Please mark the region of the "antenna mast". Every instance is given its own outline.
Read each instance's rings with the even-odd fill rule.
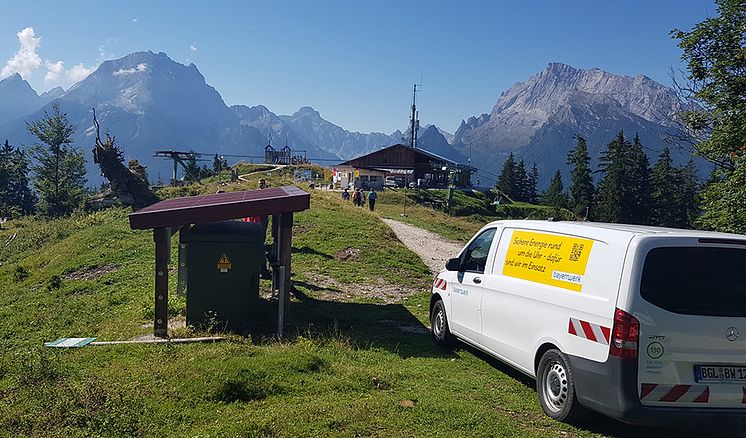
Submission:
[[[417,133],[419,126],[418,113],[416,109],[416,95],[418,84],[413,84],[413,100],[411,109],[412,111],[410,121],[410,145],[409,145],[412,149],[416,149],[417,137]],[[419,85],[420,89],[421,91],[421,85]]]

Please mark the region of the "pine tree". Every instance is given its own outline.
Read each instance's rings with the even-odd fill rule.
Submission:
[[[43,118],[27,124],[28,130],[42,143],[36,143],[32,148],[32,155],[36,162],[32,169],[35,175],[34,184],[40,198],[37,207],[42,214],[49,216],[56,217],[68,214],[81,205],[85,194],[85,160],[81,151],[72,145],[75,128],[69,121],[66,114],[61,112],[56,102],[52,107],[52,114],[45,112]]]
[[[198,165],[195,153],[191,150],[189,157],[186,161],[186,166],[185,173],[183,179],[188,182],[195,182],[203,177],[202,172],[202,168]]]
[[[558,169],[553,177],[548,188],[542,195],[542,205],[550,206],[556,209],[565,208],[568,202],[565,192],[561,174]]]
[[[651,182],[651,225],[684,228],[691,227],[697,214],[698,196],[696,173],[692,160],[684,167],[674,167],[668,148],[665,148],[653,168]]]
[[[514,156],[511,152],[509,156],[506,160],[498,180],[496,188],[512,200],[516,201],[516,189],[517,185],[516,176],[516,165]]]
[[[663,152],[660,154],[658,162],[653,166],[651,183],[652,187],[651,194],[652,207],[651,216],[651,224],[659,226],[673,226],[680,221],[679,215],[680,211],[675,202],[678,188],[676,185],[677,174],[676,170],[673,166],[673,162],[668,148],[664,148]]]
[[[528,175],[528,179],[526,197],[527,197],[526,201],[533,204],[537,203],[538,199],[537,189],[538,179],[539,175],[538,170],[536,163],[533,163],[532,167]]]
[[[25,153],[19,149],[11,147],[7,139],[4,144],[0,149],[0,217],[6,217],[10,218],[32,213],[36,200],[35,196],[31,190],[28,176],[30,163]]]
[[[607,145],[607,150],[600,155],[599,171],[604,175],[598,186],[598,191],[596,199],[595,217],[600,221],[640,224],[645,224],[649,222],[650,207],[650,172],[648,159],[637,136],[633,145],[625,138],[621,130],[615,139]]]
[[[685,219],[681,226],[687,228],[692,228],[700,215],[700,206],[701,202],[700,185],[698,182],[694,161],[690,159],[685,167],[680,169],[680,191],[682,211],[682,215]]]
[[[212,169],[212,173],[213,175],[217,175],[224,170],[228,169],[228,167],[227,160],[223,157],[222,157],[217,154],[216,153],[213,159]]]
[[[516,165],[515,177],[516,185],[514,191],[516,196],[515,200],[522,202],[525,202],[527,199],[528,185],[528,177],[524,161],[522,160]]]
[[[582,136],[576,134],[576,145],[574,149],[569,152],[567,162],[571,167],[570,203],[574,212],[579,216],[588,218],[592,216],[592,207],[594,191],[594,187],[591,173],[590,158],[586,141]]]
[[[598,185],[598,192],[596,198],[596,211],[594,216],[600,221],[611,222],[618,222],[622,221],[623,215],[622,209],[626,198],[626,178],[624,174],[624,149],[630,147],[629,143],[624,137],[623,132],[620,131],[615,139],[608,144],[606,150],[601,153],[599,163],[599,172],[604,175]]]
[[[627,164],[629,169],[628,174],[632,188],[631,201],[628,207],[629,211],[629,217],[628,222],[636,224],[648,224],[650,220],[651,200],[650,194],[651,190],[650,185],[651,174],[649,160],[639,139],[639,134],[636,134],[631,148]]]

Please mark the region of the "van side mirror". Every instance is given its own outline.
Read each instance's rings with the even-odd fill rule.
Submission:
[[[446,270],[451,271],[459,271],[459,270],[461,266],[461,262],[459,258],[452,258],[447,260],[445,267]]]

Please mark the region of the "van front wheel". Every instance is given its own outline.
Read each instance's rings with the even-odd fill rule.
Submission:
[[[573,373],[566,356],[558,350],[552,349],[544,353],[539,363],[536,381],[537,393],[544,412],[550,417],[556,420],[569,423],[578,422],[586,416],[587,410],[578,402],[575,391]]]
[[[453,336],[450,332],[444,304],[442,300],[438,300],[434,305],[430,317],[431,327],[431,331],[433,338],[439,345],[446,346],[452,344]]]

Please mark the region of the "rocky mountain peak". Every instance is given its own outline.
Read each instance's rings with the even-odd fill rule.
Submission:
[[[598,152],[615,132],[622,129],[632,135],[638,131],[647,143],[654,142],[657,149],[660,142],[660,134],[663,130],[677,128],[677,114],[684,109],[673,90],[643,75],[629,76],[613,74],[597,68],[582,69],[555,61],[523,82],[518,82],[501,94],[490,114],[464,119],[456,132],[453,143],[461,152],[473,150],[476,155],[481,155],[479,162],[490,163],[494,173],[510,151],[518,156],[537,163],[546,170],[556,170],[558,162],[564,162],[567,148],[573,144],[574,134],[584,135],[590,142],[597,141],[594,151]]]
[[[293,117],[305,117],[317,119],[320,119],[321,117],[320,113],[313,108],[309,106],[303,106],[291,116]]]
[[[20,74],[15,73],[0,81],[0,121],[17,119],[37,109],[58,96],[38,95],[27,81],[22,78]]]
[[[58,86],[57,86],[41,94],[40,97],[46,100],[46,101],[50,101],[57,98],[61,96],[65,93],[65,91],[62,87]]]

